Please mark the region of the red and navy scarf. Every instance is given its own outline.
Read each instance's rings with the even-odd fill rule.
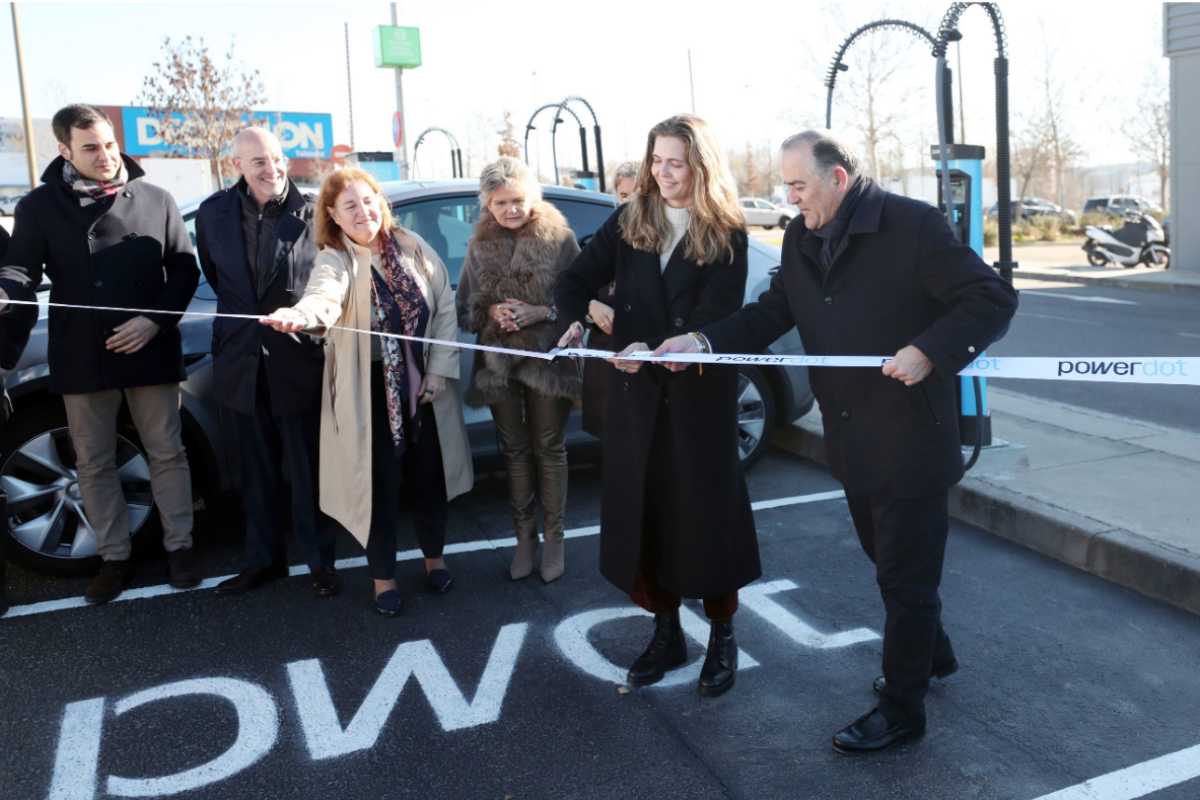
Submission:
[[[83,177],[70,162],[65,161],[62,172],[63,180],[76,196],[80,198],[82,205],[88,205],[92,203],[114,195],[124,187],[128,180],[127,173],[124,163],[120,165],[118,172],[112,180],[95,180]]]

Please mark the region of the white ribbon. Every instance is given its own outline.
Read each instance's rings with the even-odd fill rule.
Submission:
[[[961,371],[959,375],[995,378],[1185,385],[1200,386],[1200,357],[1140,356],[1096,357],[1021,357],[981,356]],[[767,354],[680,353],[658,356],[646,351],[622,355],[622,360],[656,363],[664,362],[725,365],[750,365],[845,368],[879,368],[893,356],[772,355]],[[331,330],[384,337],[477,351],[491,352],[550,361],[559,357],[599,358],[608,359],[618,355],[610,351],[581,348],[555,348],[547,352],[524,350],[365,330],[334,325]],[[128,308],[10,300],[10,304],[35,305],[81,310],[241,319],[259,321],[266,318],[258,315]]]

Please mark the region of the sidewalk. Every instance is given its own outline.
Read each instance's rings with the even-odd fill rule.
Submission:
[[[995,437],[1005,443],[983,451],[977,464],[949,495],[952,516],[1053,558],[1200,615],[1200,435],[988,387]],[[796,424],[777,433],[772,441],[790,452],[825,463],[820,414],[809,413]]]
[[[1129,269],[1118,267],[1097,267],[1088,265],[1083,251],[1078,243],[1063,243],[1014,247],[1013,258],[1018,264],[1013,278],[1046,281],[1058,281],[1123,288],[1137,288],[1173,291],[1200,291],[1200,272],[1140,267]],[[993,264],[998,258],[997,248],[985,248],[985,261]]]

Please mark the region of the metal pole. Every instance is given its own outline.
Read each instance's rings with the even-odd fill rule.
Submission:
[[[349,121],[349,140],[352,151],[355,147],[354,124],[351,71],[349,29],[348,22],[344,22],[344,27],[346,62],[346,70],[348,99]]]
[[[960,77],[958,85],[958,90],[959,96],[958,100],[959,114],[959,136],[963,142],[968,141],[965,126],[965,110],[963,98],[963,74],[961,66],[961,41],[955,42],[956,52],[956,69]]]
[[[19,85],[23,117],[30,190],[38,186],[35,144],[33,130],[32,119],[28,105],[28,94],[23,64],[23,59],[17,5],[14,1],[10,5]]]
[[[696,109],[694,87],[693,67],[690,47],[687,51],[688,64],[689,84],[691,104],[691,110],[692,114],[696,114]]]
[[[398,157],[399,178],[406,181],[409,177],[409,165],[406,152],[407,144],[405,131],[406,125],[406,119],[404,111],[403,94],[403,69],[398,67],[395,71],[396,75],[396,106],[399,117],[399,141],[393,155]],[[391,19],[393,27],[398,24],[398,18],[397,3],[391,2]]]
[[[601,127],[596,123],[594,130],[599,190],[603,194],[606,190],[606,182],[602,146]]]

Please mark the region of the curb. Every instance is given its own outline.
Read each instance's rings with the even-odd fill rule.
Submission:
[[[1200,283],[1154,281],[1129,277],[1102,277],[1067,273],[1032,270],[1018,267],[1013,273],[1014,279],[1021,278],[1043,281],[1055,281],[1120,288],[1130,288],[1174,292],[1200,292]]]
[[[952,517],[1051,558],[1194,614],[1200,614],[1200,557],[1167,546],[1134,533],[1072,511],[1054,506],[989,482],[984,478],[972,478],[969,472],[962,482],[949,490],[949,510]],[[786,451],[826,466],[824,443],[818,422],[806,419],[773,433],[771,442]]]

